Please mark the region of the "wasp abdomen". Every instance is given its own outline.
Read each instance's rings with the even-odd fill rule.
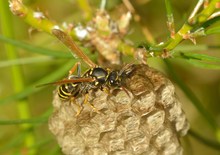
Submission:
[[[67,100],[71,97],[75,97],[77,96],[79,91],[78,90],[78,84],[70,83],[68,84],[64,84],[60,86],[58,90],[58,94],[60,98],[60,99],[65,100]]]

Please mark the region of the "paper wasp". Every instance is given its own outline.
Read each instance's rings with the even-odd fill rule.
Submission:
[[[72,53],[77,55],[80,58],[89,65],[90,69],[88,69],[82,76],[81,73],[81,69],[80,64],[79,62],[75,64],[69,72],[69,76],[65,79],[60,81],[44,84],[43,85],[55,84],[59,86],[58,90],[58,94],[61,100],[68,101],[72,101],[78,97],[83,96],[85,97],[83,102],[80,105],[80,109],[76,115],[77,116],[80,114],[83,109],[83,104],[87,103],[88,101],[88,94],[90,90],[96,90],[101,89],[101,90],[109,92],[110,88],[121,88],[125,90],[126,91],[122,86],[123,79],[129,75],[131,73],[132,69],[132,65],[128,65],[124,66],[121,70],[112,70],[108,68],[104,68],[97,65],[90,60],[83,52],[74,42],[71,37],[62,31],[58,29],[53,29],[52,32],[58,39],[70,49]],[[89,103],[92,108],[97,111],[94,106],[90,103]],[[73,75],[74,71],[77,70],[77,75]]]

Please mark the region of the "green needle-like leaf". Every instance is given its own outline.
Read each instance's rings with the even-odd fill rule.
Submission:
[[[48,118],[49,117],[41,117],[43,118],[39,118],[25,119],[11,120],[0,120],[0,125],[9,125],[24,124],[31,124],[42,123],[47,122]]]
[[[180,53],[180,57],[187,59],[202,60],[203,61],[216,62],[220,62],[220,58],[216,57],[203,54],[201,54],[190,52],[183,52],[185,53],[181,52]]]
[[[68,71],[74,63],[74,61],[70,60],[72,61],[70,61],[62,66],[62,67],[57,70],[49,75],[41,79],[35,83],[29,86],[28,86],[22,91],[18,93],[16,93],[5,98],[0,99],[0,105],[3,104],[13,101],[22,99],[32,94],[41,90],[43,88],[36,88],[36,86],[43,83],[47,83],[53,81],[54,81],[60,78],[66,73],[68,72]]]
[[[40,116],[35,118],[25,119],[9,120],[0,120],[0,125],[9,125],[24,124],[38,124],[47,122],[48,118],[51,114],[52,112],[52,108],[49,109]]]
[[[173,56],[177,58],[181,58],[185,60],[193,65],[197,67],[208,69],[220,69],[220,64],[217,63],[220,63],[220,58],[216,57],[203,54],[201,54],[190,52],[176,52]]]
[[[0,153],[2,154],[12,148],[15,148],[22,143],[23,139],[25,138],[26,132],[21,132],[17,135],[12,139],[11,139],[2,146],[0,148]]]
[[[220,65],[216,64],[211,64],[204,62],[196,60],[190,59],[186,59],[186,61],[197,67],[204,68],[204,69],[208,69],[219,70],[220,69]]]
[[[207,122],[207,124],[211,127],[216,131],[217,131],[218,127],[217,123],[210,113],[205,109],[201,102],[189,87],[179,78],[170,62],[167,60],[165,60],[165,64],[167,65],[167,70],[171,77],[178,85],[186,95],[191,101],[198,111],[203,117]]]
[[[194,131],[193,130],[189,130],[189,134],[193,137],[195,138],[200,142],[206,145],[211,147],[212,148],[217,149],[215,150],[220,150],[220,143],[219,143],[215,141],[213,141],[204,137],[205,136],[200,135]]]
[[[29,64],[38,63],[47,62],[48,64],[48,61],[52,61],[54,59],[51,57],[47,57],[43,56],[45,57],[40,56],[40,57],[23,58],[20,58],[12,60],[0,61],[0,68],[3,67],[8,67],[14,65],[25,65]]]
[[[46,49],[44,48],[31,45],[28,44],[23,42],[14,40],[3,36],[1,34],[0,36],[0,41],[2,41],[10,44],[15,46],[26,50],[30,52],[38,53],[40,54],[47,55],[60,58],[71,58],[73,57],[70,52],[57,51],[53,50]]]
[[[215,27],[210,28],[204,32],[208,35],[215,34],[219,34],[220,32],[220,26],[217,26]]]

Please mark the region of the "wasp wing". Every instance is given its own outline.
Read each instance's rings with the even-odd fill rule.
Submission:
[[[94,63],[93,63],[89,57],[83,53],[83,51],[78,47],[70,36],[61,30],[57,29],[53,29],[52,31],[53,35],[54,35],[65,45],[70,49],[74,56],[76,54],[79,58],[83,59],[83,61],[87,63],[90,67],[93,67],[98,66]]]
[[[66,79],[62,80],[49,83],[41,84],[36,86],[36,87],[40,87],[50,85],[59,85],[71,83],[75,83],[86,82],[92,82],[96,79],[90,78],[76,78],[72,79]]]

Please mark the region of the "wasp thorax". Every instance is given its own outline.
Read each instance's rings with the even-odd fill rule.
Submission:
[[[96,79],[94,82],[95,87],[96,86],[99,86],[105,83],[107,78],[108,72],[104,69],[100,67],[95,67],[97,68],[92,68],[88,70],[85,74],[85,77],[91,77]]]
[[[113,85],[120,80],[116,80],[117,76],[121,78],[121,87],[126,88],[127,93],[122,89],[113,90],[112,93],[107,93],[99,89],[91,89],[87,95],[81,95],[73,101],[71,105],[66,101],[60,101],[57,93],[55,93],[53,105],[55,109],[49,121],[49,127],[53,134],[55,135],[64,154],[71,155],[83,155],[105,154],[148,155],[183,155],[183,149],[180,142],[180,137],[185,135],[189,129],[189,125],[185,115],[181,107],[181,104],[176,96],[173,84],[163,75],[159,72],[145,65],[134,65],[118,71],[108,71],[108,82]],[[106,72],[99,68],[94,68],[90,75],[100,78],[101,73],[106,77]],[[85,98],[88,104],[83,104],[84,108],[80,114],[76,117],[75,115],[78,111],[80,104]],[[82,83],[80,89],[84,86],[88,86]]]

